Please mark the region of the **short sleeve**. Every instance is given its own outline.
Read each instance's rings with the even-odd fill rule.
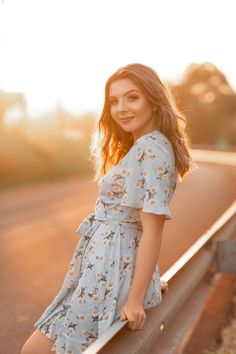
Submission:
[[[126,176],[124,183],[124,193],[121,201],[121,205],[140,209],[147,212],[165,215],[165,219],[171,219],[172,215],[169,208],[169,204],[173,196],[176,185],[178,173],[175,164],[175,159],[171,143],[167,144],[160,143],[149,139],[141,139],[137,143],[129,157],[128,162]]]

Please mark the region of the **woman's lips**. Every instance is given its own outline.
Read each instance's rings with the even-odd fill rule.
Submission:
[[[134,118],[132,117],[128,117],[126,118],[122,118],[119,120],[123,123],[126,123],[130,121],[130,120]]]

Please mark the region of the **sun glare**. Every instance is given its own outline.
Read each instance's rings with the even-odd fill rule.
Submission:
[[[173,81],[182,76],[189,63],[210,61],[226,74],[232,84],[236,86],[235,61],[232,51],[232,42],[224,39],[235,31],[235,22],[230,8],[234,1],[227,2],[227,12],[224,1],[214,2],[214,17],[208,15],[212,13],[213,2],[191,1],[183,0],[179,2],[168,0],[160,3],[153,0],[146,2],[121,0],[115,9],[111,2],[104,0],[97,2],[90,0],[85,2],[60,0],[62,1],[1,0],[0,5],[0,46],[1,50],[0,67],[0,89],[24,93],[28,104],[28,113],[36,115],[60,103],[72,111],[101,110],[105,79],[117,68],[130,62],[141,62],[153,67],[164,80]],[[204,90],[200,86],[191,88],[197,92]],[[214,99],[208,95],[206,101]],[[204,13],[203,11],[200,3],[204,4]],[[201,17],[201,26],[198,25]]]

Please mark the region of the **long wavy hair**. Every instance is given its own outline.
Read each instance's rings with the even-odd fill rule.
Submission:
[[[189,153],[190,141],[188,136],[185,131],[186,125],[186,120],[184,116],[177,108],[173,97],[167,85],[162,82],[156,72],[151,68],[142,64],[134,63],[125,66],[119,69],[113,74],[108,79],[105,86],[105,96],[102,114],[93,129],[90,145],[90,151],[93,157],[92,161],[95,171],[94,181],[99,181],[107,172],[110,168],[115,166],[126,154],[130,149],[134,143],[132,133],[124,131],[112,118],[110,111],[109,93],[111,83],[119,79],[127,78],[133,81],[139,88],[154,107],[158,108],[154,112],[158,130],[166,136],[172,144],[179,176],[183,177],[191,169],[192,160]]]

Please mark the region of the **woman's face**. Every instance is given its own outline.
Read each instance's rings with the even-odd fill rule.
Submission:
[[[156,124],[153,113],[153,106],[146,97],[136,84],[130,79],[125,78],[123,79],[119,79],[111,83],[109,93],[110,111],[112,118],[124,131],[132,133],[134,141],[141,136],[150,132],[157,129]]]

